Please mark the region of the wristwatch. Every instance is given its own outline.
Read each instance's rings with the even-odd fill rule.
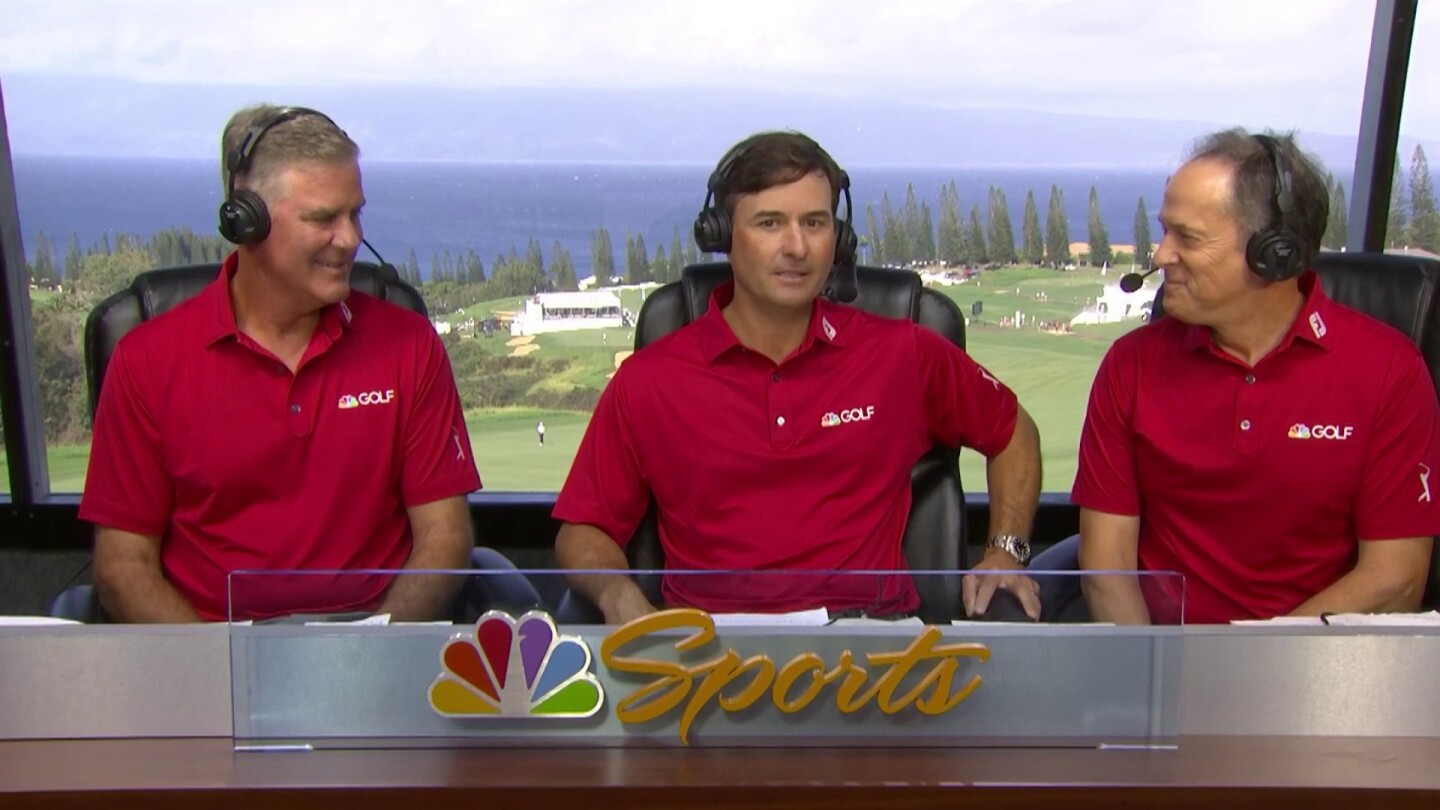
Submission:
[[[1003,550],[1015,559],[1020,566],[1027,566],[1031,556],[1031,550],[1029,542],[1025,539],[1016,535],[999,535],[988,538],[986,548],[997,548]]]

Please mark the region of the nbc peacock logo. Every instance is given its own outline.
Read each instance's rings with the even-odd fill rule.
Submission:
[[[517,620],[499,611],[489,611],[478,621],[474,635],[458,634],[446,643],[440,653],[442,672],[429,687],[428,696],[432,710],[446,717],[527,717],[580,718],[594,716],[604,701],[603,687],[590,672],[592,657],[589,647],[579,638],[559,635],[551,618],[543,612],[530,611]]]

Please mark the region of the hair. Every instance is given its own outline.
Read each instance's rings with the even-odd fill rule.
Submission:
[[[359,157],[359,148],[347,134],[323,115],[303,114],[267,129],[252,152],[248,167],[235,176],[235,189],[251,189],[269,203],[285,193],[278,186],[279,176],[286,167],[302,162],[331,163],[354,160]],[[222,181],[228,193],[229,187],[228,156],[240,147],[249,131],[261,122],[282,112],[286,107],[269,104],[257,104],[236,112],[227,123],[222,133],[221,166]]]
[[[1279,223],[1276,199],[1276,168],[1268,150],[1251,134],[1239,127],[1213,133],[1200,139],[1191,150],[1189,161],[1205,159],[1221,161],[1233,167],[1229,210],[1241,228],[1245,241],[1258,232]],[[1292,133],[1276,134],[1267,130],[1290,169],[1292,206],[1284,224],[1299,237],[1305,266],[1312,266],[1317,258],[1329,215],[1329,190],[1317,159],[1301,151]]]
[[[775,186],[791,183],[815,172],[823,172],[830,184],[832,213],[838,209],[843,173],[833,158],[815,141],[802,133],[791,131],[770,131],[755,134],[737,143],[721,160],[717,172],[730,160],[730,166],[717,180],[714,192],[724,210],[732,217],[739,197],[744,194],[756,193]]]

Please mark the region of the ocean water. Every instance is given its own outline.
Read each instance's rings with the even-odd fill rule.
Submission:
[[[673,229],[679,227],[683,245],[703,200],[709,166],[610,164],[491,164],[420,162],[368,162],[361,164],[368,203],[363,220],[368,240],[392,263],[404,262],[413,249],[423,273],[428,273],[432,254],[477,252],[486,267],[513,246],[522,256],[530,239],[539,239],[548,262],[555,240],[569,249],[580,277],[591,275],[590,233],[599,227],[609,228],[618,263],[623,267],[626,230],[643,235],[650,256],[660,244],[669,252]],[[24,248],[31,259],[41,231],[53,240],[60,259],[72,233],[86,248],[106,235],[129,234],[147,237],[167,227],[187,226],[200,233],[214,233],[216,212],[222,196],[218,167],[212,161],[67,157],[18,154],[13,157]],[[927,201],[938,229],[940,187],[955,182],[966,219],[971,202],[979,202],[983,219],[988,186],[997,185],[1005,191],[1016,238],[1020,237],[1026,191],[1033,189],[1043,228],[1051,184],[1064,190],[1071,241],[1087,240],[1088,190],[1095,185],[1111,244],[1131,243],[1136,200],[1144,194],[1155,238],[1159,232],[1153,221],[1165,180],[1165,173],[1103,170],[888,167],[851,167],[856,230],[866,233],[865,206],[872,203],[880,219],[882,195],[887,194],[898,216],[903,210],[907,185],[913,184],[918,201]]]

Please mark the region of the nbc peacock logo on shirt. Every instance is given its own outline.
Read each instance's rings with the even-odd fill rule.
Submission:
[[[1288,434],[1288,438],[1305,440],[1311,438],[1311,433],[1309,427],[1301,423],[1296,423],[1290,427]]]
[[[359,407],[359,402],[356,396],[348,394],[346,395],[342,395],[339,399],[338,407],[341,409],[351,409]]]
[[[549,614],[531,610],[518,620],[500,611],[489,611],[478,621],[474,634],[458,634],[446,643],[440,653],[442,671],[428,689],[429,704],[436,713],[448,717],[524,717],[581,718],[593,716],[602,705],[605,692],[591,671],[592,657],[589,647],[578,637],[559,635]]]

